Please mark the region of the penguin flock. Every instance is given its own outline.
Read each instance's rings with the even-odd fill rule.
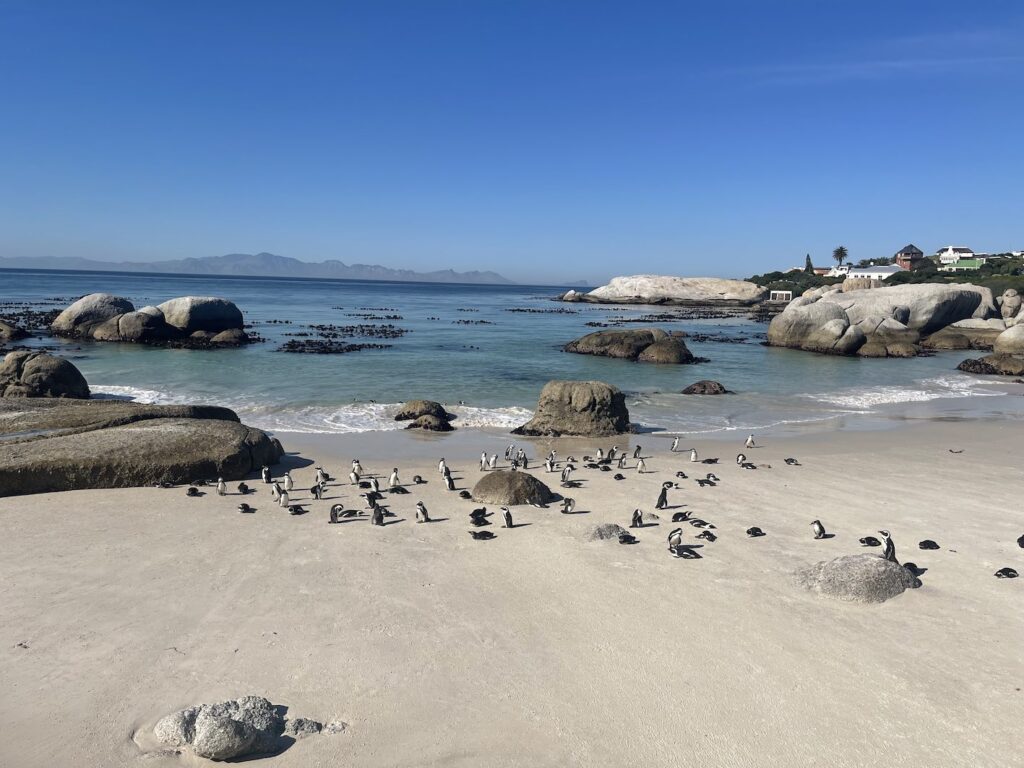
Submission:
[[[358,487],[364,508],[350,510],[342,503],[330,504],[327,523],[333,524],[362,519],[375,526],[385,526],[387,518],[397,517],[383,502],[386,494],[397,497],[411,492],[402,481],[398,467],[393,467],[387,476],[386,487],[381,484],[382,475],[367,473],[359,459],[353,459],[348,476],[349,484]],[[647,467],[642,446],[636,445],[631,454],[614,445],[607,451],[599,447],[594,455],[583,455],[580,463],[571,455],[560,460],[554,449],[543,460],[544,473],[559,473],[562,488],[578,488],[583,483],[572,478],[578,467],[605,472],[627,468],[631,457],[638,475],[647,474]],[[674,559],[702,559],[697,541],[712,543],[719,538],[715,525],[697,517],[689,510],[672,513],[671,522],[697,528],[693,543],[686,543],[683,525],[672,529],[668,536],[668,551]],[[310,510],[294,501],[295,482],[289,470],[276,478],[268,465],[260,470],[261,481],[268,487],[272,502],[292,516],[302,516]],[[883,529],[857,539],[862,548],[881,548],[879,557],[899,565],[892,533]],[[482,528],[490,527],[493,513],[480,506],[469,513],[470,535],[474,541],[494,540],[497,535]],[[315,484],[309,490],[310,500],[324,502],[332,482],[338,491],[343,487],[321,466],[315,466]],[[503,452],[510,471],[527,470],[530,460],[524,448],[509,444]],[[683,490],[678,482],[668,480],[660,483],[653,509],[660,511],[677,508],[670,506],[670,494]],[[215,482],[199,481],[187,485],[186,497],[196,498],[204,495],[203,486],[213,485],[217,495],[223,497],[229,494],[227,482],[219,476]],[[693,480],[699,488],[717,487],[722,481],[713,471],[693,478],[680,469],[674,473],[676,480]],[[759,447],[752,433],[744,442],[744,450],[736,455],[735,464],[742,469],[772,468],[769,464],[758,465],[749,461],[745,451]],[[696,448],[679,449],[679,437],[674,437],[669,453],[689,452],[689,463],[718,464],[719,458],[700,458]],[[440,481],[447,491],[456,492],[455,479],[443,456],[436,465]],[[420,500],[413,505],[415,523],[425,524],[447,519],[432,518],[424,502]],[[647,522],[641,507],[635,507],[629,518],[629,529],[640,530],[659,523]],[[833,538],[819,518],[809,522],[814,541]],[[480,455],[479,468],[482,473],[498,469],[498,453]],[[559,513],[569,515],[576,513],[577,502],[573,497],[563,496],[558,501]],[[499,509],[503,529],[516,529],[511,509],[504,506]],[[750,526],[744,530],[747,538],[756,539],[769,535],[760,526]],[[1001,579],[1018,578],[1018,572],[1010,567],[1002,567],[994,575]],[[635,534],[629,532],[618,534],[619,543],[629,545],[639,543]],[[939,543],[925,538],[917,546],[922,551],[939,550]],[[235,487],[238,495],[249,496],[257,492],[242,481]],[[236,506],[240,514],[255,514],[257,508],[243,501]],[[915,563],[902,564],[916,576],[924,572]],[[788,457],[783,461],[788,468],[803,466],[796,458]],[[461,500],[472,500],[472,495],[467,489],[456,494]],[[412,486],[426,484],[421,475],[413,475]],[[1024,550],[1024,534],[1017,539],[1018,546]],[[618,472],[613,479],[624,480],[625,476]],[[159,483],[159,487],[174,487],[167,483]]]

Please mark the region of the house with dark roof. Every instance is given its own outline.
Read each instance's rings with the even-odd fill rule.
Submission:
[[[907,270],[911,269],[913,265],[921,261],[924,257],[923,251],[912,244],[908,244],[898,251],[894,256],[894,263],[902,268]]]

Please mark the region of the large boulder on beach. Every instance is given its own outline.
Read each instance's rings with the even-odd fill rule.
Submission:
[[[449,432],[455,430],[447,418],[443,418],[430,414],[424,414],[411,421],[406,427],[406,429],[419,429],[427,431],[442,432]]]
[[[243,317],[241,312],[233,302],[218,297],[198,296],[188,296],[171,299],[157,306],[168,324],[185,333],[191,334],[196,331],[217,332],[243,327]]]
[[[727,390],[724,385],[716,381],[710,380],[701,380],[684,388],[681,393],[687,395],[716,395],[729,394],[732,392]]]
[[[51,324],[51,329],[56,335],[74,337],[90,337],[94,328],[107,321],[134,310],[132,302],[124,298],[105,293],[94,293],[85,296],[73,303],[59,314]]]
[[[240,423],[236,414],[228,409],[209,406],[149,405],[115,400],[21,399],[1,398],[0,403],[0,496],[82,489],[149,486],[159,483],[179,484],[222,477],[226,480],[241,480],[265,465],[276,464],[284,452],[279,442],[263,432]]]
[[[248,696],[213,704],[202,704],[169,714],[156,723],[153,731],[158,742],[167,747],[174,748],[190,747],[194,755],[213,760],[229,760],[250,755],[270,754],[279,751],[288,743],[281,738],[287,728],[282,707],[277,707],[263,697]]]
[[[957,366],[958,370],[968,373],[980,375],[1024,376],[1024,358],[1016,356],[1003,354],[992,354],[981,358],[964,360]]]
[[[90,397],[90,391],[86,380],[79,370],[69,360],[42,352],[16,351],[7,354],[0,364],[0,397],[13,398],[74,398],[85,399]]]
[[[992,348],[994,353],[998,355],[1024,355],[1024,324],[1017,324],[1003,331],[994,339]]]
[[[487,474],[477,482],[472,491],[472,499],[478,502],[509,506],[526,504],[541,505],[549,503],[554,497],[549,488],[540,480],[527,472],[517,471],[496,471]]]
[[[29,335],[24,329],[0,320],[0,342],[13,341],[19,340],[25,338]]]
[[[851,291],[830,291],[823,294],[821,300],[836,304],[843,309],[851,323],[857,323],[871,316],[889,317],[922,334],[931,333],[960,320],[997,316],[994,300],[990,289],[968,284],[906,284],[893,286]]]
[[[843,556],[820,562],[797,571],[797,579],[802,586],[821,595],[845,601],[868,603],[880,603],[897,596],[907,589],[920,586],[919,580],[905,567],[873,554],[856,554]]]
[[[766,289],[751,282],[733,279],[647,275],[617,276],[607,284],[584,294],[572,290],[563,296],[563,300],[609,303],[693,304],[750,305],[762,300],[767,294]]]
[[[816,298],[799,297],[791,302],[784,311],[771,320],[768,331],[768,343],[773,346],[789,347],[827,354],[854,354],[868,339],[859,327],[851,325],[849,318],[841,306]]]
[[[588,436],[605,436],[624,433],[630,430],[629,417],[624,394],[614,386],[599,381],[573,381],[555,380],[547,383],[541,391],[534,417],[527,423],[513,430],[513,434],[532,436],[556,436],[565,435]]]
[[[426,415],[433,416],[439,419],[448,420],[450,416],[440,402],[425,400],[412,400],[403,404],[394,418],[397,421],[414,420]]]

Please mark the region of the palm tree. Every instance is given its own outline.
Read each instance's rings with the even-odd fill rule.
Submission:
[[[835,248],[833,252],[833,257],[838,263],[841,266],[848,256],[848,251],[844,246],[840,246]]]

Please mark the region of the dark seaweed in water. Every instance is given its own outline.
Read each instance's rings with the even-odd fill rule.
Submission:
[[[290,340],[276,349],[277,352],[315,354],[342,354],[370,349],[388,349],[393,345],[370,343],[346,343],[341,341],[315,339],[311,340]]]
[[[549,309],[512,307],[514,308],[504,308],[504,312],[517,313],[542,314],[563,314],[567,315],[572,314],[579,314],[579,310],[566,308]]]
[[[490,321],[484,320],[468,320],[461,319],[452,321],[453,324],[464,325],[494,325],[494,323]]]

